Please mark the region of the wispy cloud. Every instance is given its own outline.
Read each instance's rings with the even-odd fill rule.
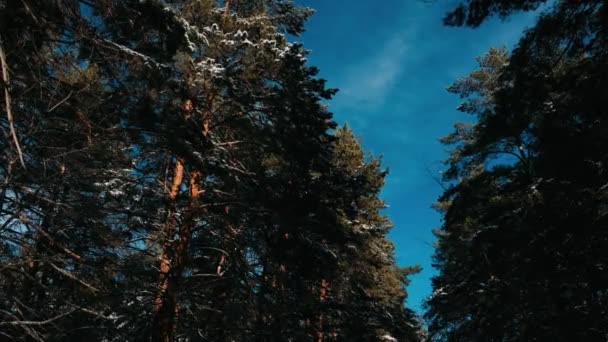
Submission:
[[[393,0],[383,1],[380,7],[374,1],[324,0],[297,0],[309,2],[312,7],[321,7],[310,43],[319,47],[314,54],[322,62],[318,64],[324,75],[340,91],[330,105],[338,122],[347,121],[357,134],[362,134],[364,146],[375,153],[383,153],[385,165],[390,166],[390,171],[382,196],[391,206],[386,212],[397,226],[390,235],[395,243],[398,260],[404,265],[419,264],[423,266],[423,272],[412,277],[413,281],[409,288],[408,305],[422,313],[420,304],[431,292],[430,278],[436,273],[431,264],[433,234],[430,229],[440,225],[440,215],[429,207],[442,193],[441,187],[435,183],[436,172],[444,167],[438,161],[445,159],[445,146],[441,146],[436,139],[450,132],[454,121],[472,119],[454,110],[460,99],[444,90],[456,79],[467,74],[476,67],[475,57],[484,54],[490,46],[514,46],[524,26],[532,24],[534,13],[522,13],[504,22],[494,19],[477,29],[443,27],[441,18],[454,6],[454,1],[413,1]]]
[[[397,34],[385,41],[377,52],[364,59],[359,61],[345,69],[345,74],[342,82],[342,88],[339,99],[340,103],[343,107],[354,107],[362,109],[373,109],[382,106],[391,92],[392,88],[403,72],[404,63],[403,61],[410,48],[405,34]]]

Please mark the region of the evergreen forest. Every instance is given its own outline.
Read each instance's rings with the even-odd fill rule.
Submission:
[[[432,292],[419,312],[406,305],[411,277],[421,271],[419,265],[398,263],[386,206],[381,193],[389,170],[381,155],[369,152],[356,131],[333,117],[331,100],[338,90],[330,87],[309,60],[310,52],[299,40],[313,11],[299,1],[277,0],[0,0],[0,342],[91,342],[297,341],[474,342],[604,342],[608,340],[608,115],[608,31],[608,2],[599,0],[456,0],[441,24],[456,30],[475,30],[490,20],[506,20],[519,13],[538,13],[533,26],[526,29],[512,50],[496,46],[477,58],[477,67],[445,87],[462,101],[457,110],[469,116],[468,122],[455,122],[451,134],[438,138],[447,150],[440,182],[444,192],[432,205],[443,218],[434,231]]]

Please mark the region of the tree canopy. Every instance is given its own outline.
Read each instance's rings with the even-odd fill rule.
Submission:
[[[493,17],[506,18],[520,11],[539,11],[535,25],[526,30],[513,51],[495,47],[477,59],[479,67],[447,88],[463,100],[457,109],[472,116],[470,122],[460,122],[440,141],[449,148],[443,179],[447,188],[434,206],[444,217],[435,244],[433,290],[425,305],[424,322],[405,305],[410,275],[420,271],[419,266],[399,266],[388,233],[393,227],[380,194],[388,172],[381,158],[365,151],[353,130],[335,122],[327,104],[336,93],[307,61],[308,50],[291,38],[301,35],[313,10],[286,0],[0,0],[0,305],[0,341],[319,341],[604,341],[608,335],[608,171],[608,126],[604,117],[608,99],[608,2],[597,0],[461,0],[444,19],[445,25],[477,27]]]
[[[300,35],[311,10],[286,1],[143,0],[41,1],[0,1],[0,54],[2,65],[2,86],[0,183],[0,337],[13,341],[339,341],[362,333],[370,340],[416,340],[419,328],[415,315],[404,307],[406,277],[417,268],[397,268],[392,245],[386,237],[390,224],[378,195],[386,174],[377,158],[366,155],[348,127],[338,129],[324,103],[335,93],[306,61],[307,51],[300,45],[289,42],[288,35]]]
[[[434,293],[426,304],[431,340],[462,341],[603,341],[608,331],[607,310],[608,279],[603,271],[608,263],[606,221],[607,150],[605,114],[607,94],[608,8],[603,1],[557,1],[539,16],[537,23],[526,32],[512,52],[494,49],[478,59],[480,68],[453,84],[449,90],[461,96],[464,102],[458,109],[474,116],[473,123],[457,123],[454,132],[441,140],[451,148],[444,179],[452,185],[440,199],[437,206],[444,214],[443,225],[436,232],[438,238],[435,261],[440,273],[433,280]],[[477,26],[492,15],[506,16],[516,10],[533,10],[544,1],[468,1],[446,17],[447,24]]]

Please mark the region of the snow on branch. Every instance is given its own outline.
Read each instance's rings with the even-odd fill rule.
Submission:
[[[160,63],[156,61],[151,57],[144,54],[136,51],[128,47],[100,37],[98,37],[96,41],[102,45],[106,44],[106,48],[112,48],[122,53],[141,59],[146,65],[150,65],[158,69],[164,68],[168,68],[168,66],[164,64]]]

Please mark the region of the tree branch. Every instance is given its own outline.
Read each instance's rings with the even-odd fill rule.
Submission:
[[[33,326],[31,325],[37,326],[49,324],[61,318],[71,314],[76,311],[77,311],[77,309],[73,309],[69,311],[61,314],[52,318],[42,321],[23,321],[19,320],[15,321],[0,322],[0,326],[7,325],[31,326]]]
[[[49,239],[51,245],[57,247],[71,257],[76,260],[80,261],[83,258],[64,246],[58,243],[51,237],[49,233],[48,233],[39,226],[33,222],[29,220],[23,214],[19,214],[19,221],[29,226],[33,227],[37,231],[48,239]]]
[[[9,81],[10,83],[8,65],[6,61],[6,57],[1,36],[0,37],[0,61],[2,72],[2,77],[4,90],[5,100],[5,105],[7,114],[7,118],[11,134],[17,150],[21,164],[25,170],[26,168],[22,151],[19,142],[14,125],[14,120],[12,110],[11,99],[9,91]]]
[[[57,266],[51,262],[49,262],[49,265],[56,270],[67,277],[75,281],[88,288],[94,292],[100,292],[100,290],[87,283],[76,277],[76,276],[69,272]]]

